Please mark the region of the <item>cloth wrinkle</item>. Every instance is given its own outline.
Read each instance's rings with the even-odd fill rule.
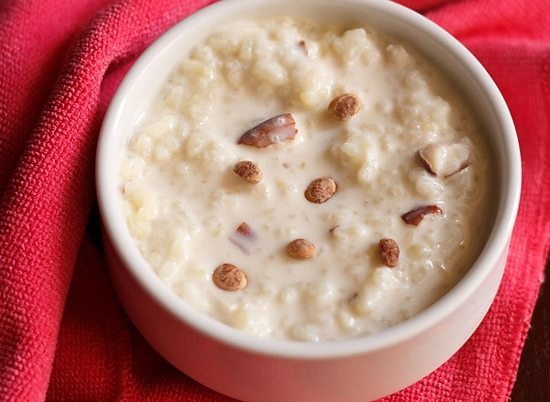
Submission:
[[[103,252],[92,240],[95,236],[85,229],[90,219],[99,228],[94,186],[95,147],[102,119],[113,93],[136,58],[154,39],[182,19],[213,0],[10,0],[0,3],[0,227],[0,400],[12,401],[69,400],[111,401],[166,400],[197,401],[226,401],[230,399],[200,385],[168,364],[148,345],[128,319],[110,283]],[[402,0],[404,4],[420,12],[450,32],[477,57],[496,82],[510,108],[517,130],[522,154],[523,184],[520,207],[502,283],[492,308],[469,341],[443,366],[413,385],[382,400],[389,401],[449,400],[504,401],[510,397],[550,247],[550,121],[550,17],[545,0]]]

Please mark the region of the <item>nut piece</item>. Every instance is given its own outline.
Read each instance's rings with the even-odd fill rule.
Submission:
[[[257,237],[255,233],[252,229],[246,222],[242,222],[236,229],[234,233],[229,236],[229,240],[247,255],[250,255],[251,249],[256,241]]]
[[[470,155],[467,145],[463,143],[455,143],[451,144],[439,143],[432,143],[419,150],[418,154],[421,162],[427,171],[436,176],[446,178],[466,168],[470,165],[469,159]]]
[[[257,164],[251,161],[246,160],[238,162],[235,166],[233,170],[237,175],[241,177],[246,181],[250,183],[256,184],[260,182],[262,178],[262,173]]]
[[[308,259],[314,257],[316,253],[316,249],[315,245],[304,239],[300,238],[292,241],[288,244],[286,250],[288,255],[293,258],[298,259]]]
[[[273,117],[261,123],[243,134],[238,141],[239,144],[254,146],[258,148],[263,148],[286,141],[294,139],[297,132],[294,119],[290,113],[285,113]]]
[[[241,235],[252,239],[255,238],[255,235],[251,228],[246,222],[243,222],[237,227],[236,232],[239,233]]]
[[[217,267],[214,271],[213,276],[213,280],[216,286],[222,290],[233,291],[239,290],[245,288],[247,285],[247,280],[246,276],[243,271],[242,271],[234,265],[225,263]]]
[[[339,121],[343,121],[347,120],[358,112],[360,108],[361,103],[358,97],[352,94],[343,94],[333,99],[330,103],[328,107],[329,111],[335,119]]]
[[[310,55],[309,54],[308,48],[306,42],[304,40],[300,40],[298,43],[299,48],[303,51],[306,56]]]
[[[392,268],[396,266],[398,262],[399,258],[399,248],[397,243],[395,240],[388,238],[384,238],[379,241],[379,248],[381,257],[384,264],[385,265]]]
[[[401,216],[404,222],[408,224],[414,225],[418,225],[423,219],[427,214],[437,214],[442,215],[443,213],[440,207],[436,205],[426,205],[428,206],[423,206],[412,210],[406,213]]]
[[[322,177],[312,181],[306,189],[304,195],[307,200],[313,203],[320,204],[325,202],[331,198],[335,194],[337,190],[337,185],[331,177]]]

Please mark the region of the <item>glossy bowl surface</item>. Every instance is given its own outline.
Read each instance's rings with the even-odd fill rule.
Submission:
[[[111,103],[102,128],[97,153],[96,173],[98,200],[104,227],[104,238],[111,275],[119,297],[133,322],[154,348],[177,368],[207,386],[232,397],[247,401],[364,401],[382,397],[408,386],[440,366],[460,348],[481,322],[494,298],[501,279],[518,206],[521,183],[521,166],[517,137],[509,111],[496,85],[474,56],[449,34],[417,13],[389,1],[370,0],[227,0],[207,7],[184,20],[166,33],[145,51],[124,79]],[[259,339],[222,324],[191,308],[162,283],[140,254],[129,233],[121,208],[118,173],[121,152],[138,121],[156,95],[167,76],[185,53],[223,23],[238,19],[255,18],[274,14],[304,16],[328,21],[339,20],[370,26],[379,31],[411,45],[449,75],[476,111],[489,137],[496,161],[496,218],[489,238],[480,256],[460,282],[437,302],[413,318],[373,335],[340,341],[312,343]]]

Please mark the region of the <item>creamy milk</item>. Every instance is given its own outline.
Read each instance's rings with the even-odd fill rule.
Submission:
[[[455,93],[456,89],[432,66],[403,45],[363,27],[329,27],[288,18],[273,18],[265,20],[240,22],[221,28],[183,57],[129,141],[120,166],[121,197],[129,229],[145,260],[164,282],[186,302],[219,321],[260,337],[309,341],[330,340],[373,333],[411,317],[437,300],[463,276],[484,245],[492,218],[489,202],[490,153],[473,114]],[[297,132],[294,139],[262,148],[237,143],[242,134],[264,121],[283,112],[292,114]],[[214,270],[222,264],[233,264],[246,278],[246,286],[234,291],[220,289],[213,279]],[[342,94],[354,94],[361,104],[356,115],[339,122],[326,110],[333,99]],[[303,194],[313,179],[331,177],[338,189],[325,203],[311,203]],[[383,238],[393,239],[400,249],[396,267],[385,266],[378,243]],[[315,247],[314,255],[303,259],[291,258],[287,252],[288,242],[303,238]],[[234,165],[240,161],[252,161],[261,171],[261,180],[255,184],[234,173]],[[418,225],[405,223],[401,215],[421,206],[437,206],[442,213],[427,214]],[[425,152],[437,174],[419,156],[419,151],[429,146]],[[246,222],[247,234],[236,229]]]

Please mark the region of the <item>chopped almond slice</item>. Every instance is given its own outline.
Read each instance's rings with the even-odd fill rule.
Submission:
[[[418,225],[423,219],[426,215],[431,214],[437,214],[442,215],[443,213],[440,207],[436,205],[426,205],[428,206],[423,206],[412,210],[406,213],[401,216],[404,222],[408,224],[414,225]]]
[[[254,238],[256,237],[249,225],[245,222],[243,222],[238,226],[236,230],[237,232],[238,233],[246,237],[250,238]]]
[[[214,282],[217,287],[223,290],[230,291],[234,291],[242,289],[247,286],[247,278],[244,272],[232,264],[224,263],[219,266],[214,270],[213,277]]]
[[[469,150],[466,144],[462,143],[444,144],[446,143],[432,143],[419,150],[418,153],[420,160],[427,171],[436,176],[446,178],[468,167],[470,164],[469,160],[470,154]]]
[[[250,250],[257,237],[251,228],[247,223],[244,222],[239,225],[235,231],[228,239],[246,254],[249,255],[251,250]]]
[[[290,113],[285,113],[273,117],[261,123],[243,134],[238,141],[238,144],[253,146],[259,148],[263,148],[286,141],[293,140],[297,133],[294,119]]]
[[[304,40],[300,40],[298,43],[298,45],[302,50],[307,57],[309,54],[308,48],[306,42]]]

